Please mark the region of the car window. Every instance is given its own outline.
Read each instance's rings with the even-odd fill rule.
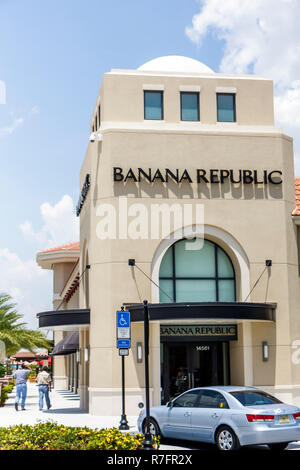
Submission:
[[[231,392],[231,395],[235,398],[244,406],[254,406],[261,405],[278,404],[282,403],[281,401],[274,397],[262,391],[252,391],[248,390],[250,391],[245,391]]]
[[[229,407],[227,402],[224,396],[220,393],[216,391],[212,390],[202,390],[200,394],[200,398],[197,407],[204,408],[221,408],[228,409]]]
[[[199,396],[199,391],[194,391],[196,390],[185,393],[172,402],[173,407],[195,407]]]

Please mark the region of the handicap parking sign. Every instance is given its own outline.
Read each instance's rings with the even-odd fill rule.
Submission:
[[[130,328],[130,312],[124,311],[120,311],[118,312],[117,313],[117,327],[120,328],[126,328],[124,327]]]
[[[124,311],[118,311],[117,314],[117,347],[120,348],[130,348],[130,312]]]

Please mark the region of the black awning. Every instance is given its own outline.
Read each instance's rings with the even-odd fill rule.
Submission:
[[[201,303],[170,303],[148,304],[150,321],[175,320],[182,320],[183,322],[187,320],[228,320],[232,321],[236,320],[253,321],[271,321],[275,322],[275,316],[277,304],[273,303],[236,302],[211,302]],[[126,309],[130,312],[132,322],[144,321],[144,308],[143,304],[136,304],[134,305],[126,305]]]
[[[70,334],[56,344],[51,354],[49,355],[53,356],[62,355],[66,355],[74,353],[79,349],[79,332],[75,332]]]
[[[61,330],[68,329],[74,331],[77,327],[86,326],[90,325],[90,309],[72,309],[68,310],[59,310],[42,312],[37,314],[39,324],[39,328],[50,330]]]

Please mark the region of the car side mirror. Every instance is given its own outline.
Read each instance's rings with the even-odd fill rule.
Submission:
[[[173,405],[172,401],[169,401],[166,405],[167,407],[172,408],[173,406]]]

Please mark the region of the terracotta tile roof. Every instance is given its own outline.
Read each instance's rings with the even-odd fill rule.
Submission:
[[[65,245],[59,246],[49,249],[41,251],[40,253],[45,253],[59,251],[65,251],[80,250],[80,242],[73,242],[75,243],[70,243]]]
[[[300,216],[300,177],[295,177],[295,194],[296,206],[292,213],[293,216]]]
[[[43,352],[38,352],[22,351],[18,352],[15,354],[11,356],[11,358],[20,359],[34,359],[41,356],[43,357],[47,357],[48,355],[48,351],[46,350]]]

